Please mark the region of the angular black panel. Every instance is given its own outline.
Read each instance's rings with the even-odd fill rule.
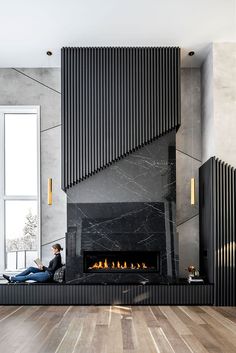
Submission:
[[[180,48],[111,48],[62,48],[62,55],[62,188],[65,190],[145,144],[149,143],[158,137],[180,125]]]
[[[215,284],[214,289],[214,301],[215,305],[230,305],[235,306],[236,302],[236,271],[235,273],[236,261],[235,247],[236,241],[235,219],[236,201],[236,169],[220,160],[212,156],[200,169],[200,221],[201,259],[203,271],[205,271],[210,281]]]

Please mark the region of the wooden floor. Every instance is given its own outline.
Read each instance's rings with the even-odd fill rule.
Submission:
[[[93,353],[117,353],[121,352],[130,353],[160,353],[177,352],[182,353],[193,352],[236,353],[236,308],[223,307],[219,308],[211,307],[197,307],[141,306],[127,307],[113,306],[109,307],[101,306],[44,306],[40,307],[32,306],[0,306],[0,352],[9,353],[13,352],[36,353]]]

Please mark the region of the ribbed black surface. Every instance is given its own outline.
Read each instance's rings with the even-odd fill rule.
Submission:
[[[136,149],[180,125],[180,48],[62,48],[62,55],[62,186],[64,190],[89,176]]]
[[[143,304],[150,305],[213,305],[213,285],[150,285],[146,286],[140,285],[68,285],[33,284],[29,285],[25,284],[18,284],[16,285],[0,285],[0,305],[114,305],[139,305]]]
[[[220,160],[213,157],[204,164],[200,169],[200,227],[201,239],[203,247],[202,258],[204,262],[204,246],[206,252],[205,267],[212,282],[213,279],[214,285],[214,300],[216,305],[223,305],[236,306],[236,292],[235,288],[236,280],[236,271],[235,273],[236,259],[235,254],[236,250],[235,246],[236,242],[235,218],[236,202],[236,169]]]

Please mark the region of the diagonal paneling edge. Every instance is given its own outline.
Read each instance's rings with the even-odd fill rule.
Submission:
[[[85,179],[123,157],[168,132],[179,127],[180,123],[180,48],[115,48],[107,47],[105,48],[62,48],[62,188],[65,190]]]
[[[42,246],[46,246],[51,244],[54,243],[58,242],[60,240],[64,240],[65,238],[65,236],[61,237],[56,239],[54,239],[49,242],[42,244],[40,245]]]
[[[199,159],[195,157],[190,154],[183,151],[177,148],[176,147],[176,151],[178,151],[178,152],[183,154],[201,163],[203,162]]]
[[[60,125],[62,124],[57,124],[57,125],[50,127],[40,131],[40,133],[44,133],[52,129],[54,129],[62,126]]]
[[[184,220],[184,221],[176,225],[178,227],[182,226],[183,225],[191,220],[196,217],[199,216],[199,212],[195,214],[189,218]]]
[[[28,78],[45,87],[61,95],[61,92],[52,87],[51,87],[48,85],[47,85],[41,81],[40,81],[37,79],[31,76],[25,72],[24,72],[21,70],[17,68],[13,68],[11,69],[23,75]],[[25,69],[28,70],[30,69]]]

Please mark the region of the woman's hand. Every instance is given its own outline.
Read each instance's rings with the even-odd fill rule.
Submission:
[[[43,266],[41,265],[38,266],[40,270],[43,270]]]

